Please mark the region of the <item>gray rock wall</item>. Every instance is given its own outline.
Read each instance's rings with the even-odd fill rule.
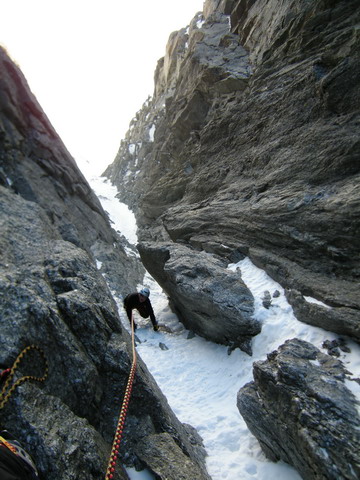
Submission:
[[[102,274],[106,273],[109,286],[122,296],[133,290],[143,277],[144,269],[134,257],[126,257],[123,241],[110,226],[107,215],[32,94],[22,74],[4,51],[0,49],[0,319],[0,370],[10,368],[21,351],[29,345],[37,345],[44,352],[49,366],[48,377],[45,382],[26,382],[16,389],[0,411],[0,428],[8,430],[23,443],[38,467],[41,479],[58,480],[104,478],[119,413],[131,365],[132,351],[129,334],[122,327],[116,305]],[[160,472],[157,478],[165,478],[168,449],[173,452],[172,478],[180,478],[185,464],[196,471],[198,480],[208,478],[204,465],[204,453],[199,439],[189,427],[179,422],[143,362],[139,357],[132,395],[120,450],[117,478],[127,479],[122,463],[140,468],[147,467]],[[44,369],[42,357],[32,349],[20,362],[14,380],[24,375],[42,376]],[[161,454],[156,465],[152,464],[153,455],[160,450]],[[96,259],[102,262],[102,272],[96,269]],[[140,441],[148,445],[145,451],[139,448]]]
[[[304,301],[302,295],[311,296],[331,306],[331,321],[323,311],[315,320],[311,314],[305,321],[326,327],[337,324],[336,331],[359,339],[359,299],[357,294],[359,277],[359,94],[359,38],[358,34],[359,6],[357,1],[241,1],[206,1],[204,7],[205,17],[198,13],[187,28],[171,34],[164,58],[159,61],[156,71],[154,95],[136,115],[113,163],[104,173],[120,188],[122,197],[136,212],[140,241],[150,243],[154,249],[158,242],[180,243],[198,251],[202,250],[230,259],[240,253],[245,254],[287,289],[298,291],[297,304]],[[156,278],[160,278],[154,260],[146,266]],[[137,145],[130,152],[129,145]]]

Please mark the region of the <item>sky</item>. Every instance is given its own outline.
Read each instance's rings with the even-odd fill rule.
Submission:
[[[197,12],[203,10],[203,0],[139,0],[135,2],[118,0],[0,0],[0,44],[5,47],[13,60],[19,65],[36,97],[52,124],[81,169],[89,168],[99,175],[113,161],[131,120],[153,90],[153,77],[157,62],[165,53],[166,44],[171,32],[186,27]]]
[[[208,456],[206,462],[208,472],[213,480],[301,480],[300,475],[290,466],[282,462],[274,463],[267,460],[258,442],[248,429],[236,406],[236,394],[244,384],[252,380],[252,362],[266,359],[266,355],[275,350],[288,339],[296,337],[312,343],[324,353],[323,341],[335,339],[338,335],[298,321],[286,299],[284,289],[262,270],[253,265],[248,257],[236,264],[230,264],[227,268],[235,272],[240,269],[244,281],[253,294],[255,301],[255,317],[262,322],[262,332],[252,340],[253,356],[251,357],[237,349],[228,356],[227,347],[210,342],[196,335],[189,337],[189,333],[170,310],[167,296],[151,276],[147,273],[141,286],[150,287],[150,297],[160,328],[160,332],[154,332],[149,319],[143,319],[135,313],[137,352],[145,362],[179,420],[195,427],[203,439]],[[116,189],[104,178],[92,177],[90,184],[114,223],[114,228],[123,234],[132,243],[136,242],[135,224],[131,210],[119,208]],[[352,349],[350,353],[341,352],[340,358],[355,379],[360,377],[360,345],[348,340],[347,345]],[[133,469],[127,469],[131,480],[154,480],[154,476],[148,471],[137,472]],[[280,296],[272,299],[272,305],[268,310],[261,304],[265,289],[272,294],[278,289]],[[119,306],[120,318],[125,328],[130,332],[130,326],[122,306],[122,298],[113,297]],[[360,385],[353,381],[346,380],[346,385],[360,401]],[[309,302],[320,303],[311,297],[304,297]],[[98,266],[101,273],[101,262]]]

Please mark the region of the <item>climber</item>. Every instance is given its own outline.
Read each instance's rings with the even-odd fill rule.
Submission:
[[[128,294],[124,299],[124,307],[126,311],[128,318],[131,324],[131,318],[132,310],[136,309],[143,318],[147,318],[150,316],[154,331],[158,331],[158,324],[155,317],[151,303],[149,299],[150,291],[147,287],[145,287],[138,292]],[[134,321],[134,330],[137,326]]]

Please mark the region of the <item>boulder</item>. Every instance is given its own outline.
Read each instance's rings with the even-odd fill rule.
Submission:
[[[199,468],[197,464],[183,454],[182,450],[177,445],[169,434],[165,433],[157,435],[152,435],[147,437],[138,444],[136,450],[138,455],[144,462],[149,470],[155,474],[159,478],[163,478],[169,480],[186,480],[190,479],[197,480],[210,480],[209,476],[204,474]]]
[[[354,480],[360,476],[360,427],[359,404],[355,396],[347,387],[346,381],[360,381],[353,378],[340,361],[323,353],[319,349],[307,342],[297,339],[287,341],[275,351],[268,355],[267,360],[255,362],[253,368],[254,380],[240,389],[237,400],[239,410],[250,430],[256,437],[265,453],[272,461],[282,460],[294,466],[305,480],[335,480],[340,479]]]
[[[254,300],[252,294],[238,275],[226,269],[226,263],[222,260],[204,252],[198,252],[184,245],[174,244],[149,244],[143,243],[138,245],[138,249],[145,268],[152,272],[155,278],[169,296],[171,306],[186,327],[201,336],[214,342],[239,348],[251,355],[251,338],[261,331],[260,322],[253,318],[254,308]]]

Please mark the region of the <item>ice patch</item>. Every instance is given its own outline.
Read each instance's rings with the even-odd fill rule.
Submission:
[[[125,467],[125,469],[128,475],[131,480],[154,480],[155,478],[148,470],[136,471],[136,469],[134,468]]]

